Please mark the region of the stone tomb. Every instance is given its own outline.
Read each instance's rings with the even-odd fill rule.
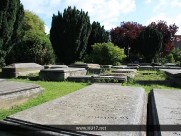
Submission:
[[[114,73],[125,73],[136,72],[138,70],[134,69],[116,69],[111,71]]]
[[[66,65],[46,65],[45,64],[44,69],[48,69],[61,68],[68,68],[68,66]]]
[[[176,136],[181,135],[181,95],[181,90],[174,90],[158,89],[154,89],[150,92],[149,96],[149,100],[148,105],[149,103],[148,118],[149,116],[148,124],[151,125],[156,125],[153,127],[154,126],[150,126],[150,129],[156,131],[149,131],[149,136]],[[179,125],[180,125],[180,126],[176,126]],[[175,132],[174,130],[175,128]]]
[[[99,64],[95,64],[89,63],[78,64],[72,63],[72,64],[68,66],[70,67],[80,68],[84,68],[88,71],[87,72],[96,74],[100,74],[101,72],[101,68]]]
[[[165,72],[170,81],[170,84],[173,86],[181,87],[181,70],[175,69],[160,69]]]
[[[121,125],[123,126],[128,125],[146,125],[146,115],[147,109],[146,94],[144,89],[140,87],[133,87],[121,86],[117,84],[94,84],[77,91],[69,94],[51,101],[26,110],[20,112],[16,114],[10,116],[2,122],[11,124],[15,119],[17,124],[25,121],[28,123],[23,125],[24,127],[33,124],[32,128],[37,128],[42,126],[39,125],[47,125],[42,129],[55,128],[56,133],[66,134],[65,131],[57,131],[61,129],[71,130],[76,133],[84,133],[84,135],[92,134],[96,135],[111,136],[131,136],[129,135],[139,136],[146,135],[146,132],[142,131],[129,131],[131,126],[127,126],[124,130],[118,127]],[[101,125],[108,125],[106,129],[111,131],[81,131],[75,128],[78,125],[94,125],[92,126]],[[46,131],[40,131],[43,133],[49,133]],[[99,129],[105,130],[105,127]],[[112,127],[108,128],[110,124]],[[75,126],[69,126],[73,124]],[[116,129],[118,131],[112,131]],[[86,129],[91,129],[90,127]]]
[[[31,98],[35,97],[42,93],[43,93],[44,89],[39,86],[39,85],[27,83],[15,82],[2,81],[4,82],[0,82],[0,110],[3,109],[8,109],[18,105],[24,103]]]
[[[41,69],[44,69],[44,67],[38,64],[34,63],[13,63],[13,64],[6,66],[2,68],[2,73],[3,77],[9,78],[21,76],[26,76],[30,73],[36,73],[40,72]]]
[[[39,74],[39,78],[40,80],[53,81],[63,81],[67,79],[67,77],[72,76],[85,76],[87,71],[85,68],[57,68],[53,69],[45,69],[41,70]]]

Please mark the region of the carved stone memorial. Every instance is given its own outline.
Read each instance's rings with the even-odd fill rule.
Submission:
[[[12,123],[14,119],[18,122],[27,122],[27,124],[24,123],[24,127],[26,125],[34,124],[34,127],[40,127],[40,125],[46,125],[50,129],[49,127],[56,129],[58,134],[63,132],[57,130],[63,129],[67,130],[72,130],[71,132],[88,134],[108,136],[131,136],[129,135],[139,136],[146,135],[146,132],[142,131],[129,131],[132,124],[133,125],[146,125],[146,111],[147,113],[146,104],[147,106],[146,98],[146,94],[144,89],[140,87],[135,87],[121,86],[117,84],[102,84],[94,84],[84,88],[80,90],[59,98],[32,108],[23,111],[16,114],[10,116],[3,121],[7,123]],[[80,130],[78,126],[82,126],[83,125],[85,129]],[[120,125],[127,127],[123,130]],[[99,125],[103,126],[98,128],[95,126],[101,126]],[[113,127],[109,128],[110,124]],[[117,128],[117,131],[113,131]],[[89,129],[91,131],[85,131]]]
[[[148,134],[150,136],[176,136],[181,135],[181,94],[181,90],[174,90],[158,89],[154,89],[150,92],[149,99],[149,107],[148,114],[148,123],[150,126],[150,130]],[[175,128],[175,132],[174,130]]]

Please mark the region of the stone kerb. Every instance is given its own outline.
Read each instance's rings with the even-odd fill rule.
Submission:
[[[62,81],[66,80],[69,76],[82,76],[86,75],[87,71],[85,68],[57,68],[53,69],[45,69],[41,70],[39,74],[39,78],[40,80],[55,81]]]
[[[8,109],[18,105],[24,103],[30,99],[36,97],[40,94],[44,92],[44,89],[39,86],[39,85],[27,83],[16,82],[12,82],[4,81],[5,82],[0,82],[0,109]]]
[[[146,113],[147,109],[146,98],[146,94],[144,89],[140,87],[129,87],[112,84],[94,84],[84,88],[78,91],[71,93],[67,95],[51,101],[29,109],[25,110],[13,115],[9,116],[5,121],[9,123],[14,120],[17,120],[17,123],[22,121],[26,121],[28,125],[32,123],[37,127],[41,125],[47,125],[47,128],[52,127],[56,130],[55,132],[60,134],[65,133],[59,129],[63,129],[75,131],[75,126],[78,125],[114,125],[112,126],[121,125],[146,125],[146,120],[147,116]],[[91,134],[95,135],[112,136],[123,136],[128,135],[141,136],[145,136],[147,132],[141,131],[121,131],[119,127],[116,127],[119,129],[116,131],[79,131],[86,135]],[[76,125],[72,127],[68,127],[71,125]],[[117,128],[113,126],[112,130]],[[111,130],[111,128],[107,128],[107,129]],[[44,130],[40,132],[45,132]]]
[[[3,77],[8,77],[6,78],[11,77],[26,76],[30,73],[37,73],[42,69],[44,69],[44,67],[38,64],[34,63],[16,63],[9,65],[2,68],[2,73]]]
[[[148,132],[148,136],[166,136],[177,135],[181,135],[180,128],[180,126],[176,126],[180,124],[181,124],[181,100],[181,91],[179,90],[158,89],[157,89],[153,89],[150,93],[149,95],[149,99],[148,106],[149,104],[148,111],[148,125],[150,125],[150,129],[153,130]],[[155,128],[153,127],[154,125],[155,127]],[[176,130],[174,131],[173,131],[174,129]],[[176,131],[177,128],[178,131]]]

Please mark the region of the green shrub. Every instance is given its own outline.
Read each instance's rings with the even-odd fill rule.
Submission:
[[[85,61],[83,62],[90,63],[96,63],[104,65],[120,65],[124,58],[126,58],[126,55],[124,54],[124,50],[119,48],[120,47],[116,46],[110,42],[106,43],[94,43],[96,44],[92,45],[93,51],[89,54],[91,55],[86,55],[83,60]]]

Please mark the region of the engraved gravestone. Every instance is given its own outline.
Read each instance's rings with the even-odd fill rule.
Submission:
[[[150,92],[149,99],[149,121],[148,119],[149,125],[155,125],[150,128],[156,131],[151,131],[149,132],[149,136],[174,136],[181,135],[181,132],[176,131],[177,130],[173,131],[175,129],[179,130],[178,129],[178,126],[176,125],[181,125],[181,95],[181,90],[177,90],[159,89],[154,89]],[[179,131],[181,131],[181,126],[180,127]]]
[[[26,121],[34,124],[49,125],[49,127],[53,127],[57,129],[57,130],[61,128],[67,129],[72,129],[67,126],[68,128],[64,125],[104,125],[102,126],[109,125],[113,125],[112,130],[114,130],[114,126],[119,125],[146,125],[146,94],[144,89],[140,87],[135,87],[121,86],[117,84],[94,84],[80,90],[59,98],[32,108],[23,111],[16,114],[10,116],[6,119],[4,121],[10,122],[14,120],[21,121]],[[120,130],[115,131],[81,131],[75,130],[88,134],[108,136],[131,136],[129,135],[140,136],[147,134],[143,131],[128,131],[129,127],[126,131]]]

